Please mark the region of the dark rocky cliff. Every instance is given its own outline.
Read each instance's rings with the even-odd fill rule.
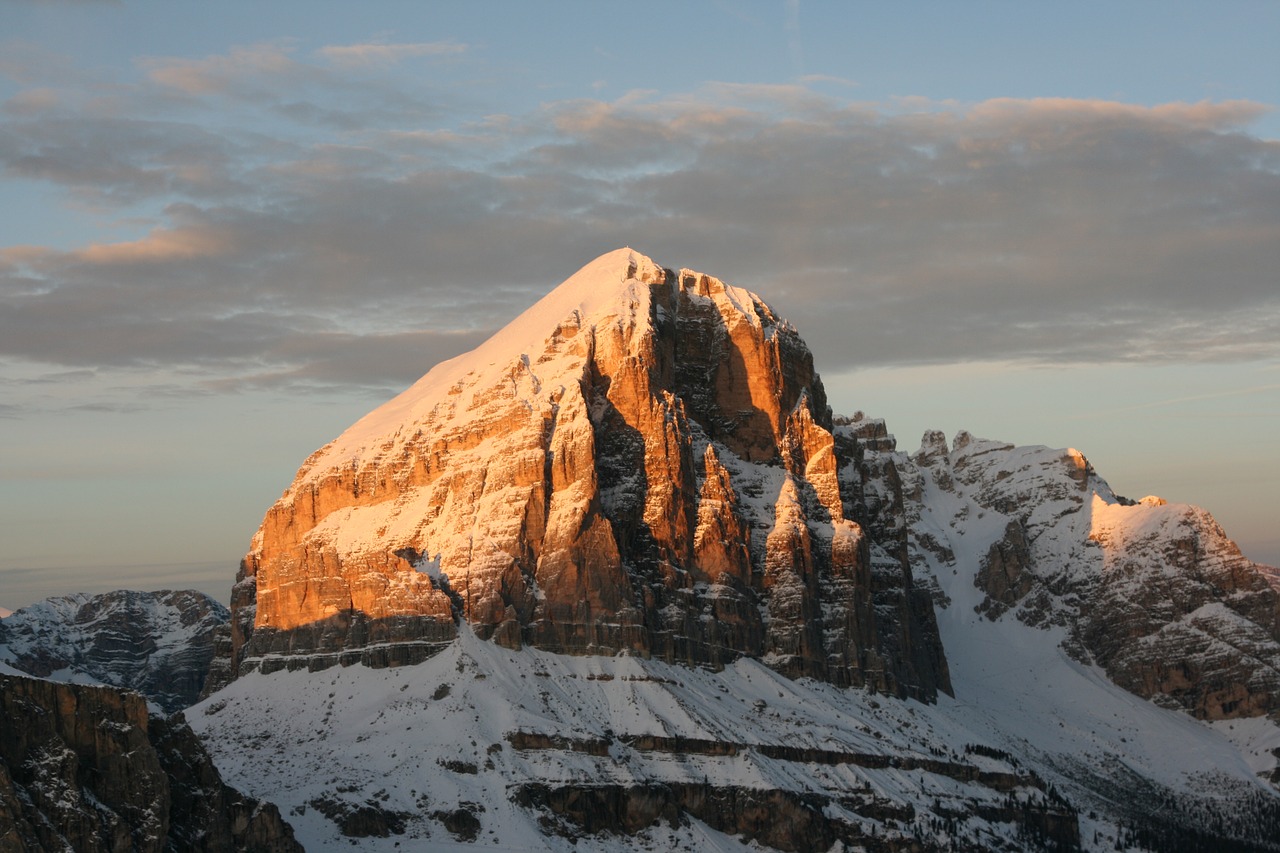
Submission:
[[[302,849],[275,807],[244,796],[224,784],[203,747],[180,718],[149,717],[145,700],[140,695],[111,688],[67,684],[0,674],[0,826],[0,851],[140,851],[260,851],[264,853],[294,853]]]

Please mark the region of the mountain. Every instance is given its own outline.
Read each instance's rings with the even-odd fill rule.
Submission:
[[[255,536],[232,596],[232,621],[205,698],[185,713],[227,780],[282,807],[309,850],[422,848],[804,850],[1280,850],[1277,571],[1245,560],[1204,510],[1117,496],[1081,453],[928,432],[916,453],[902,452],[882,419],[833,416],[804,341],[757,296],[696,272],[668,270],[628,249],[593,261],[474,352],[443,364],[308,459]]]
[[[284,667],[315,668],[358,660],[372,666],[420,661],[457,637],[455,616],[504,647],[596,654],[629,653],[692,665],[723,666],[744,655],[784,673],[929,700],[950,685],[929,599],[914,583],[905,555],[876,551],[856,520],[858,484],[840,480],[840,470],[859,466],[857,445],[836,442],[822,384],[800,335],[755,295],[690,270],[673,272],[625,248],[593,261],[471,354],[444,363],[309,458],[258,530],[233,594],[233,658],[228,675]]]
[[[246,797],[224,784],[206,752],[181,718],[150,717],[142,696],[112,688],[61,683],[0,673],[0,824],[0,849],[7,851],[157,851],[260,851],[264,853],[294,853],[301,850],[275,806]]]
[[[1082,663],[1096,662],[1116,684],[1166,707],[1184,709],[1200,719],[1217,720],[1277,714],[1280,703],[1280,572],[1247,560],[1205,509],[1148,496],[1137,502],[1118,497],[1078,451],[1006,445],[960,433],[949,452],[944,437],[931,432],[910,464],[900,458],[884,460],[912,478],[911,510],[917,572],[930,574],[956,567],[957,530],[992,542],[986,553],[977,556],[975,584],[984,597],[975,606],[992,619],[1006,612],[1028,625],[1065,627],[1064,649]]]
[[[195,703],[207,678],[219,629],[226,625],[231,615],[225,606],[200,591],[163,591],[155,592],[117,591],[93,596],[82,594],[49,598],[14,612],[0,623],[0,660],[21,672],[41,677],[104,684],[139,691],[168,714]]]

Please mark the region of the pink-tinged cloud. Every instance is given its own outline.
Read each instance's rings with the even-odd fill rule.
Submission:
[[[46,87],[38,87],[20,91],[3,104],[3,109],[7,114],[19,116],[33,116],[50,111],[58,106],[63,101],[57,89]]]
[[[245,47],[235,47],[226,55],[214,55],[196,60],[173,58],[150,58],[139,61],[152,81],[162,86],[193,96],[224,94],[237,82],[250,79],[295,74],[300,64],[292,59],[286,46],[279,43],[264,43]]]
[[[214,256],[229,251],[233,242],[224,234],[220,234],[208,229],[185,228],[171,229],[156,228],[141,240],[112,243],[95,243],[70,253],[75,260],[89,264],[112,265],[178,261]]]
[[[429,326],[434,335],[500,325],[539,288],[563,275],[563,258],[589,259],[606,247],[630,243],[660,259],[702,268],[771,295],[833,368],[996,358],[1029,361],[1147,361],[1275,358],[1280,326],[1274,271],[1280,264],[1280,147],[1239,127],[1267,110],[1251,102],[1142,105],[1072,99],[998,100],[969,104],[921,99],[868,103],[832,98],[806,87],[709,84],[671,97],[636,89],[613,101],[586,99],[546,103],[525,113],[406,122],[394,78],[341,69],[315,54],[291,61],[287,45],[264,46],[237,71],[225,57],[153,68],[175,76],[153,108],[172,108],[174,91],[210,91],[221,80],[234,95],[297,104],[296,82],[318,111],[382,99],[394,119],[384,126],[353,121],[306,144],[190,126],[186,121],[107,123],[80,115],[12,123],[18,131],[0,139],[0,165],[17,174],[60,183],[103,202],[180,195],[142,240],[81,246],[77,252],[0,247],[0,354],[69,365],[160,363],[221,365],[240,382],[244,358],[255,358],[255,382],[373,383],[413,378],[418,360],[389,358],[389,340],[324,351],[279,345],[283,327],[298,342],[322,329],[357,340]],[[412,351],[419,341],[396,337],[396,353]]]
[[[468,45],[452,42],[430,42],[398,44],[368,43],[328,46],[321,48],[317,53],[333,64],[344,67],[363,67],[388,66],[410,58],[452,56],[460,55],[468,50]]]
[[[1110,118],[1160,120],[1185,126],[1216,129],[1226,129],[1245,126],[1271,111],[1271,107],[1247,100],[1176,102],[1148,107],[1111,101],[1061,98],[1046,98],[1024,99],[1000,98],[981,102],[967,111],[970,116],[977,119],[1006,120],[1028,117],[1040,119],[1059,118],[1066,120],[1094,120]]]
[[[47,247],[30,245],[13,245],[0,249],[0,270],[11,271],[22,267],[28,268],[38,265],[42,260],[55,254],[55,252]]]

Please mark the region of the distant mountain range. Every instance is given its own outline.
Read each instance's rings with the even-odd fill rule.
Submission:
[[[165,713],[172,713],[191,705],[199,696],[214,657],[214,634],[230,620],[227,608],[204,593],[190,590],[164,592],[119,591],[97,595],[79,594],[49,598],[17,611],[0,621],[0,660],[15,669],[34,676],[114,686],[139,691]]]

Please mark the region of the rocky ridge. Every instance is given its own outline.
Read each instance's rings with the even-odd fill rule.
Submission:
[[[0,660],[26,674],[63,680],[85,679],[142,693],[168,714],[195,703],[204,685],[214,656],[217,637],[228,626],[230,614],[226,607],[206,594],[192,590],[145,592],[123,590],[96,595],[79,594],[49,598],[19,610],[0,622]]]
[[[720,667],[742,656],[759,658],[780,672],[925,699],[950,686],[927,592],[917,589],[902,548],[876,546],[856,518],[860,486],[838,472],[859,467],[859,445],[836,440],[822,384],[800,336],[757,296],[698,272],[668,270],[625,248],[589,264],[470,355],[444,363],[307,460],[286,494],[269,510],[245,560],[233,596],[232,646],[227,678],[255,669],[419,662],[456,637],[455,618],[501,645],[581,654],[626,652],[687,664]]]
[[[1274,714],[1280,709],[1280,590],[1276,570],[1247,560],[1205,509],[1149,496],[1137,502],[1116,495],[1078,451],[1015,446],[959,433],[950,447],[941,433],[931,432],[911,458],[888,447],[869,452],[883,491],[901,497],[914,570],[924,579],[958,566],[955,550],[960,536],[983,542],[973,581],[983,598],[975,607],[989,619],[1016,618],[1030,626],[1065,628],[1064,649],[1083,663],[1097,662],[1115,683],[1141,696],[1209,721]]]

